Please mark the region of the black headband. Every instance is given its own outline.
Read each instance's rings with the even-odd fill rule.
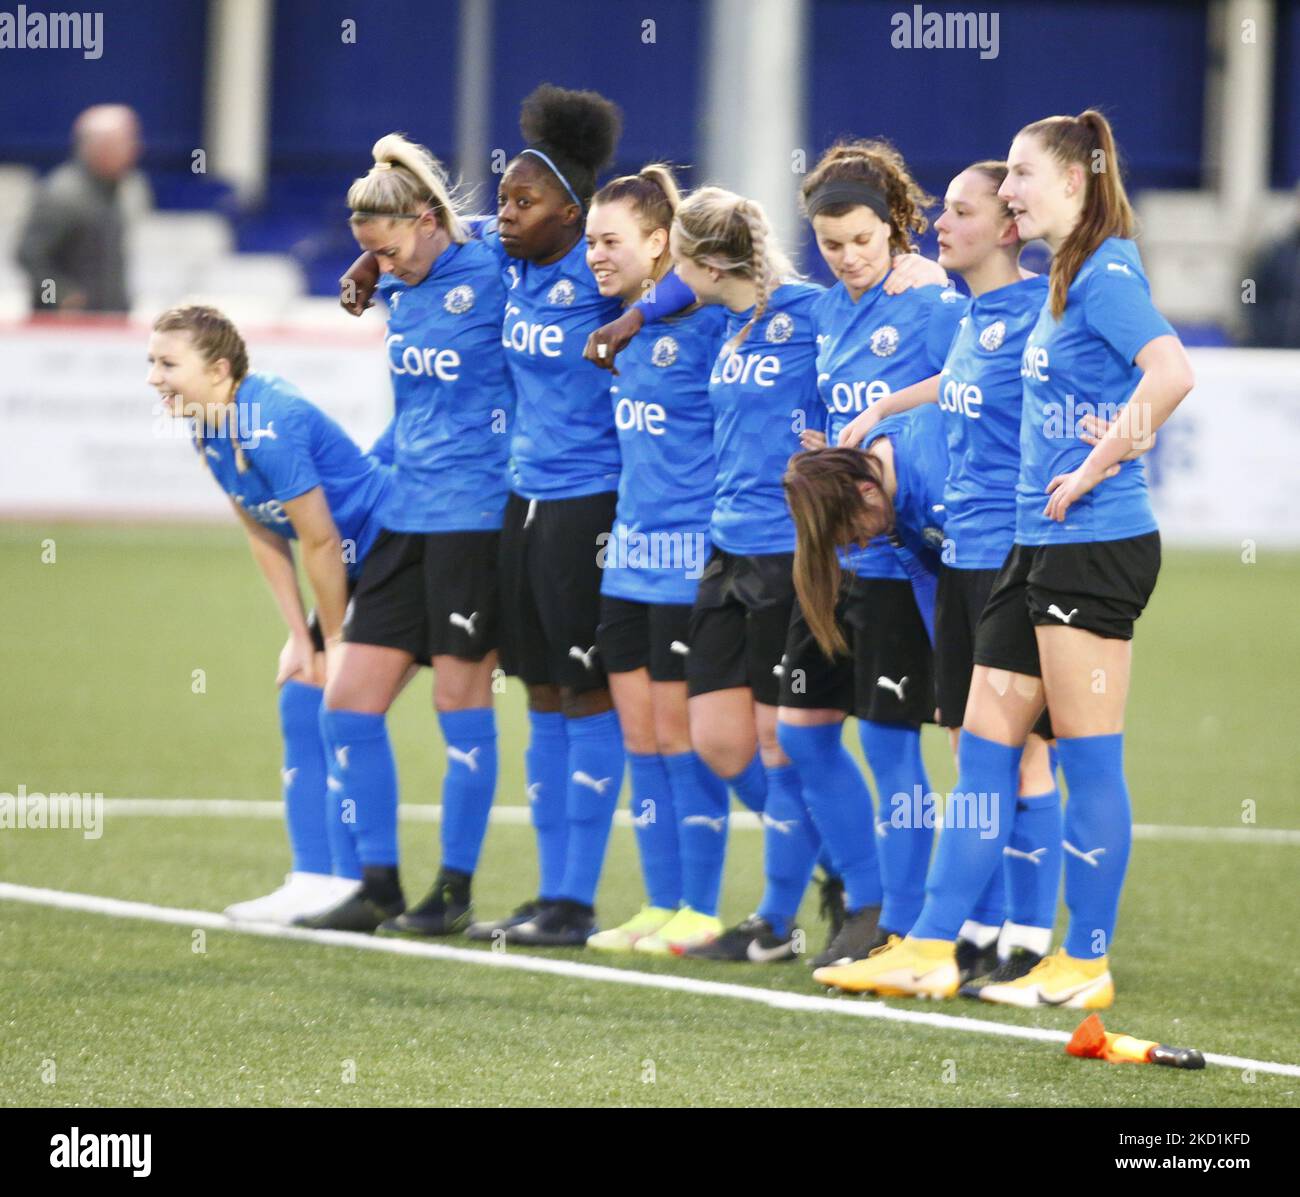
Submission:
[[[887,199],[879,190],[867,183],[850,180],[828,182],[816,188],[804,203],[810,221],[827,207],[835,205],[861,205],[870,208],[882,221],[890,222],[891,216]]]

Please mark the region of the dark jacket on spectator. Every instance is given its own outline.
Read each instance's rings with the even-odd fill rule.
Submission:
[[[30,277],[33,310],[37,312],[61,308],[71,294],[79,292],[83,298],[80,310],[103,312],[126,312],[129,308],[125,272],[124,220],[119,199],[119,182],[96,177],[79,162],[73,160],[58,167],[42,181],[18,246],[18,260]],[[53,299],[45,294],[46,279],[54,281]]]

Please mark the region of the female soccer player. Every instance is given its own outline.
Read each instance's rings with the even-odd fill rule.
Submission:
[[[685,954],[713,959],[767,961],[791,958],[795,952],[793,919],[812,872],[819,845],[800,797],[798,776],[775,739],[781,649],[793,598],[791,571],[794,534],[779,486],[781,468],[809,421],[815,390],[812,306],[823,288],[791,279],[794,271],[774,240],[760,205],[712,186],[693,193],[678,210],[670,237],[677,276],[702,303],[725,307],[727,340],[709,375],[717,472],[710,530],[713,550],[701,579],[690,620],[686,665],[691,743],[714,772],[734,786],[747,804],[764,810],[767,891],[756,915],[707,944],[688,948]]]
[[[712,188],[687,202],[674,226],[673,251],[679,264],[654,303],[636,305],[644,311],[670,311],[696,299],[730,307],[733,338],[715,366],[710,387],[716,412],[715,441],[719,458],[719,490],[714,518],[714,546],[735,548],[715,554],[698,595],[688,661],[692,738],[715,771],[728,779],[746,805],[761,809],[765,794],[778,808],[765,810],[767,885],[759,912],[713,944],[687,952],[716,959],[773,961],[794,956],[793,920],[817,852],[817,837],[803,807],[798,778],[774,738],[774,705],[787,664],[780,658],[787,631],[781,626],[793,597],[791,577],[793,530],[778,483],[788,452],[811,421],[807,404],[816,385],[816,326],[811,322],[821,289],[805,284],[778,286],[788,266],[782,258],[762,260],[771,250],[770,233],[753,204]],[[594,361],[607,361],[637,333],[641,311],[596,331],[587,348]],[[765,311],[749,312],[760,295],[759,282],[772,290],[760,351],[733,355],[731,347]],[[944,277],[941,268],[905,254],[888,286],[905,288],[917,281],[917,264]],[[792,443],[773,441],[770,431],[782,421],[792,429]],[[698,627],[711,638],[702,648],[694,640]],[[761,759],[750,756],[756,740],[763,749]]]
[[[983,1000],[1025,1006],[1107,1007],[1115,996],[1108,958],[1131,840],[1131,814],[1122,763],[1123,719],[1129,680],[1133,626],[1153,590],[1159,566],[1159,539],[1141,464],[1129,459],[1169,417],[1194,384],[1183,346],[1153,305],[1132,236],[1133,223],[1110,126],[1102,114],[1089,109],[1075,117],[1050,117],[1022,128],[1008,152],[1008,175],[998,193],[1010,205],[1021,239],[1043,238],[1054,251],[1048,298],[1022,352],[1023,403],[1016,539],[977,626],[974,669],[959,745],[958,794],[986,794],[998,803],[997,835],[985,838],[978,827],[946,827],[931,873],[925,906],[911,933],[865,961],[817,970],[816,980],[851,991],[948,997],[958,989],[953,940],[996,867],[1011,831],[1020,758],[1027,735],[1047,703],[1070,796],[1064,822],[1065,891],[1071,919],[1063,948],[1017,980],[981,988]],[[1078,424],[1083,409],[1108,421],[1108,431],[1089,450]]]
[[[937,227],[941,266],[963,276],[974,298],[939,375],[880,399],[840,430],[839,444],[854,447],[884,419],[924,403],[937,404],[946,430],[949,470],[943,498],[946,514],[944,550],[938,577],[934,645],[939,723],[950,728],[955,752],[973,668],[974,630],[997,573],[1014,540],[1022,392],[1019,358],[1048,290],[1046,277],[1023,278],[1017,262],[1022,245],[1010,212],[995,193],[1006,177],[1006,163],[986,161],[972,165],[951,180]],[[1046,955],[1055,918],[1060,872],[1060,803],[1044,738],[1051,734],[1044,715],[1026,744],[1012,835],[1002,870],[995,870],[984,896],[959,933],[956,955],[963,978],[991,972],[996,982],[1021,976]]]
[[[496,786],[497,746],[491,687],[498,623],[497,558],[507,487],[508,426],[514,399],[500,342],[500,313],[506,300],[496,256],[483,242],[471,240],[451,199],[441,167],[424,148],[391,133],[374,144],[372,169],[348,190],[352,232],[386,276],[379,289],[389,311],[385,351],[396,398],[394,484],[382,515],[383,526],[353,596],[337,667],[326,686],[323,723],[331,748],[343,765],[340,780],[356,811],[355,836],[366,879],[361,891],[308,923],[316,927],[446,936],[470,925],[471,886]],[[431,891],[421,905],[406,912],[398,875],[397,778],[384,716],[416,665],[434,667],[433,701],[446,742],[447,768],[443,786],[442,864]]]
[[[844,878],[846,917],[840,932],[812,963],[816,966],[863,957],[891,931],[910,927],[922,905],[933,826],[890,817],[893,796],[929,791],[920,745],[920,725],[934,717],[931,645],[907,576],[887,538],[881,537],[846,557],[836,654],[828,657],[796,607],[786,642],[779,728],[780,743],[805,778],[804,795],[835,870]],[[927,378],[939,369],[967,303],[953,290],[927,285],[892,295],[883,287],[893,256],[912,251],[911,237],[928,227],[924,209],[932,201],[915,182],[898,152],[884,141],[853,141],[831,146],[804,181],[800,196],[824,259],[838,280],[817,304],[817,385],[825,406],[824,435],[833,443],[849,419],[899,388]],[[878,789],[881,816],[873,822],[871,794],[842,741],[842,724],[847,714],[857,715],[861,744]],[[823,437],[810,433],[804,443],[819,443]]]
[[[289,630],[276,677],[285,750],[282,777],[293,866],[284,886],[266,897],[227,908],[229,918],[287,923],[332,907],[356,890],[363,872],[336,803],[327,803],[327,762],[319,721],[327,650],[336,655],[349,589],[379,532],[379,513],[391,485],[391,468],[361,451],[339,427],[282,377],[250,371],[245,342],[229,319],[211,307],[189,306],[169,310],[156,318],[149,344],[149,380],[172,415],[193,419],[195,448],[229,498]],[[310,617],[304,613],[290,541],[297,539],[317,605]]]
[[[689,732],[685,676],[690,609],[707,556],[714,481],[713,410],[708,397],[708,373],[724,336],[725,317],[717,306],[703,305],[669,319],[652,321],[622,358],[611,396],[622,460],[616,520],[603,559],[601,618],[596,641],[607,670],[630,767],[634,824],[649,901],[632,920],[588,939],[589,948],[663,954],[714,939],[723,930],[716,909],[727,838],[729,802],[725,786],[692,750]],[[681,198],[669,169],[655,164],[606,184],[593,198],[586,224],[587,261],[601,294],[635,303],[670,269],[669,231]]]
[[[471,924],[466,935],[543,946],[581,946],[595,929],[594,898],[625,765],[621,737],[595,635],[599,620],[600,548],[614,521],[619,465],[618,436],[609,415],[608,380],[581,358],[588,334],[617,313],[621,301],[600,294],[585,261],[584,220],[598,171],[612,156],[622,126],[618,107],[595,93],[541,85],[522,104],[520,127],[527,145],[509,164],[500,184],[496,220],[475,223],[475,230],[497,254],[507,295],[501,339],[518,401],[511,445],[512,486],[504,515],[500,553],[501,664],[527,686],[531,735],[526,757],[529,799],[539,852],[539,896],[499,921]],[[367,253],[344,275],[343,306],[358,314],[367,304],[377,265]]]

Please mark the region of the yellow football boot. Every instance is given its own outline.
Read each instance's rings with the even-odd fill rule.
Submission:
[[[602,951],[625,952],[634,950],[639,941],[654,934],[671,921],[678,912],[673,909],[643,906],[639,912],[624,924],[592,935],[586,941],[587,948]]]
[[[718,937],[724,928],[720,919],[696,911],[689,907],[682,907],[674,916],[672,920],[655,933],[639,940],[633,950],[639,954],[662,955],[681,955],[687,948],[710,943]]]
[[[1045,957],[1037,966],[1020,978],[1005,983],[984,985],[979,991],[979,999],[992,1003],[1025,1007],[1055,1006],[1076,1009],[1102,1009],[1110,1007],[1114,1000],[1114,988],[1106,956],[1095,959],[1080,959],[1067,955],[1062,947],[1056,954]]]
[[[951,998],[957,993],[960,977],[956,961],[954,942],[945,940],[903,938],[891,936],[887,944],[875,950],[865,959],[845,965],[824,967],[814,970],[813,979],[819,983],[853,993],[870,993],[887,997],[915,996],[934,998]]]

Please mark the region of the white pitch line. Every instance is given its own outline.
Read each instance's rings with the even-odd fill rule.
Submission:
[[[110,798],[104,801],[105,816],[253,818],[280,819],[284,813],[283,803],[277,800]],[[1300,845],[1300,830],[1238,827],[1207,827],[1134,824],[1133,837],[1140,840]],[[437,804],[406,804],[399,806],[399,815],[404,820],[423,823],[440,822],[442,807]],[[491,822],[507,825],[524,825],[531,822],[528,806],[502,805],[491,808]],[[759,816],[747,811],[737,811],[730,814],[730,827],[739,830],[760,830]],[[633,826],[630,811],[618,810],[615,816],[616,825]]]
[[[874,1002],[816,996],[673,975],[661,975],[527,955],[515,951],[475,950],[337,931],[320,931],[261,923],[235,923],[219,914],[0,882],[0,898],[31,904],[188,927],[236,933],[559,976],[571,979],[689,993],[699,996],[737,999],[791,1012],[832,1014],[1039,1042],[1064,1043],[1071,1037],[1064,1032],[925,1011],[898,1009]],[[1206,1063],[1285,1076],[1300,1077],[1300,1066],[1205,1052]]]

